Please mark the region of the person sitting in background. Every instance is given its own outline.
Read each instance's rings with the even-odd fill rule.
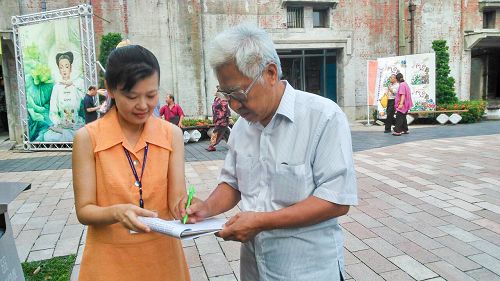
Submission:
[[[176,125],[181,128],[183,128],[182,122],[184,118],[184,113],[182,109],[179,105],[175,103],[175,99],[173,95],[172,94],[168,94],[166,100],[166,105],[163,106],[160,110],[160,117]]]

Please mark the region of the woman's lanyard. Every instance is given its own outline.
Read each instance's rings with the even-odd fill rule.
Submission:
[[[144,152],[143,162],[141,174],[140,179],[139,177],[136,170],[129,152],[124,146],[124,151],[127,158],[132,171],[135,178],[135,182],[134,185],[139,188],[139,192],[140,196],[139,205],[142,208],[144,208],[144,202],[142,196],[142,177],[145,169],[146,163],[149,144],[147,142],[146,145]]]

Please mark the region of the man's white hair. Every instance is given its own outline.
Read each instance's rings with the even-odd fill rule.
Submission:
[[[215,73],[218,68],[227,63],[234,63],[240,72],[247,77],[253,79],[259,75],[270,62],[276,64],[278,71],[278,78],[282,77],[281,63],[269,34],[262,29],[252,24],[244,23],[226,30],[215,37],[211,44],[209,52],[209,62]]]

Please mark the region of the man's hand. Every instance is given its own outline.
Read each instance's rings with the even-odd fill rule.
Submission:
[[[209,212],[208,205],[205,201],[200,200],[193,196],[190,207],[186,211],[186,205],[188,196],[186,195],[181,199],[177,205],[177,212],[173,215],[178,219],[182,219],[187,213],[188,217],[187,223],[195,223],[203,220],[209,216]]]
[[[232,240],[236,241],[245,242],[255,237],[258,233],[262,231],[261,223],[263,219],[262,216],[263,213],[251,212],[241,212],[232,217],[225,225],[223,229],[216,234],[225,240]]]

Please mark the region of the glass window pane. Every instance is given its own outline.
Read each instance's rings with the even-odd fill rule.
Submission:
[[[302,61],[301,57],[297,57],[295,58],[280,58],[282,69],[283,76],[282,79],[287,80],[291,86],[295,88],[296,89],[303,90],[302,87],[302,78],[301,74],[302,64],[301,66]]]
[[[303,23],[304,18],[303,13],[303,7],[288,7],[287,10],[287,27],[290,28],[303,28],[304,24]]]
[[[483,28],[488,29],[494,29],[495,27],[496,15],[496,11],[487,11],[483,12]]]
[[[310,50],[305,50],[305,53],[306,55],[311,54],[323,54],[324,52],[324,50],[322,49],[308,49]]]
[[[327,15],[328,11],[327,9],[315,10],[317,9],[313,10],[313,27],[317,28],[326,27],[327,27]]]
[[[284,55],[282,56],[297,55],[302,55],[303,51],[304,50],[278,50],[277,52],[279,56],[280,56]]]
[[[325,74],[326,82],[326,97],[336,102],[337,102],[337,74],[336,57],[334,56],[327,56],[326,59],[326,76]]]
[[[323,63],[324,57],[305,57],[305,81],[306,87],[305,91],[316,94],[320,95],[324,95],[324,65]]]

